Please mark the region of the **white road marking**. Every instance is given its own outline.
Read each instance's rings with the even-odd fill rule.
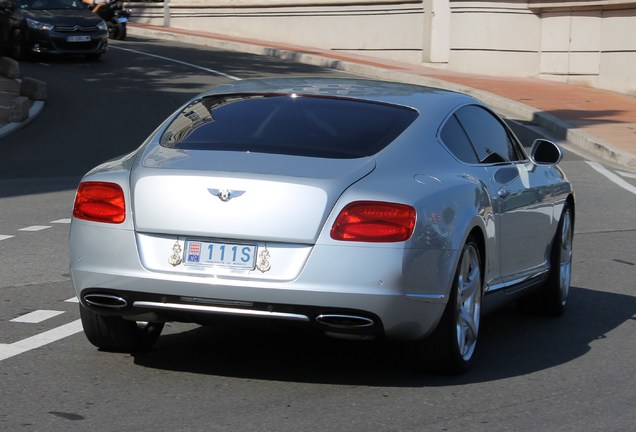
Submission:
[[[204,71],[210,73],[228,78],[237,81],[241,80],[240,78],[215,70],[182,61],[166,57],[148,53],[141,51],[110,45],[108,49],[114,49],[119,50],[126,51],[159,59],[183,65]]]
[[[0,235],[0,241],[12,238],[15,236],[9,235]]]
[[[72,297],[64,301],[64,302],[73,303],[79,303],[79,299],[75,296],[73,297]]]
[[[608,179],[624,189],[636,195],[636,187],[632,185],[624,180],[619,176],[613,172],[610,171],[598,163],[594,162],[587,161],[586,163],[598,172],[608,178]]]
[[[82,330],[81,320],[77,320],[72,322],[34,336],[9,344],[0,344],[0,361],[4,360],[9,358],[35,349],[75,334],[81,332]]]
[[[69,224],[71,223],[71,219],[69,218],[64,218],[66,219],[61,219],[52,221],[49,223],[56,224]]]
[[[19,229],[18,231],[25,231],[34,232],[41,231],[46,229],[51,228],[51,226],[33,225],[35,226],[31,226]]]
[[[64,313],[63,311],[45,310],[37,310],[35,311],[16,318],[9,321],[11,322],[26,323],[31,323],[36,324]]]

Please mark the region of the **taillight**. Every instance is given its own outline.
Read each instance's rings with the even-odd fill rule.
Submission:
[[[105,182],[84,182],[79,185],[74,204],[73,215],[76,218],[90,221],[117,224],[122,223],[125,219],[125,202],[123,190],[118,184]]]
[[[412,234],[415,226],[416,212],[414,208],[408,205],[394,203],[367,201],[359,201],[348,204],[339,214],[331,230],[331,237],[335,240],[369,242],[397,242],[407,240]]]

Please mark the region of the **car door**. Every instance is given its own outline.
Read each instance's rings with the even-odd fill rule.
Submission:
[[[478,162],[485,169],[493,207],[498,248],[499,268],[504,287],[530,278],[548,269],[549,251],[554,220],[554,207],[550,192],[550,185],[540,168],[528,159],[514,136],[498,117],[483,107],[472,105],[460,108],[456,113],[456,117],[473,145]]]

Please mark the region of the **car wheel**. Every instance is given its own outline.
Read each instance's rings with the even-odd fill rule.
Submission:
[[[146,323],[124,320],[122,317],[101,315],[90,310],[82,305],[80,305],[80,316],[85,335],[91,343],[102,350],[120,352],[130,352],[130,353],[147,351],[155,344],[163,328],[164,323]]]
[[[530,311],[553,316],[561,316],[565,311],[570,291],[573,245],[573,213],[568,203],[565,204],[553,242],[550,256],[551,268],[547,281],[539,290],[518,301],[520,308],[524,311]]]
[[[483,292],[482,269],[482,259],[478,245],[473,237],[469,237],[463,248],[447,304],[441,320],[433,334],[424,340],[424,348],[423,352],[425,364],[447,373],[457,374],[465,372],[470,366],[473,361],[478,340]]]
[[[14,29],[11,35],[10,46],[10,56],[16,60],[23,60],[26,56],[26,52],[24,48],[24,39],[22,33],[19,29]]]

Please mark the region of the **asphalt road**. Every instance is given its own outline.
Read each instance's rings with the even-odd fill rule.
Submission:
[[[512,306],[484,318],[478,361],[469,373],[458,378],[419,373],[405,367],[407,352],[399,345],[382,342],[347,342],[250,324],[234,328],[168,324],[154,351],[136,356],[100,352],[87,342],[77,324],[79,316],[68,272],[67,236],[74,191],[81,175],[96,164],[136,148],[163,118],[196,93],[232,79],[266,75],[337,74],[323,69],[244,54],[216,51],[192,46],[133,38],[116,44],[100,63],[51,59],[21,64],[22,74],[47,81],[50,99],[41,115],[27,127],[0,140],[0,420],[1,431],[371,431],[636,431],[636,379],[634,372],[636,321],[636,196],[634,175],[569,152],[561,165],[573,183],[577,194],[574,267],[570,308],[561,319],[522,315]],[[522,131],[525,140],[533,135]]]

